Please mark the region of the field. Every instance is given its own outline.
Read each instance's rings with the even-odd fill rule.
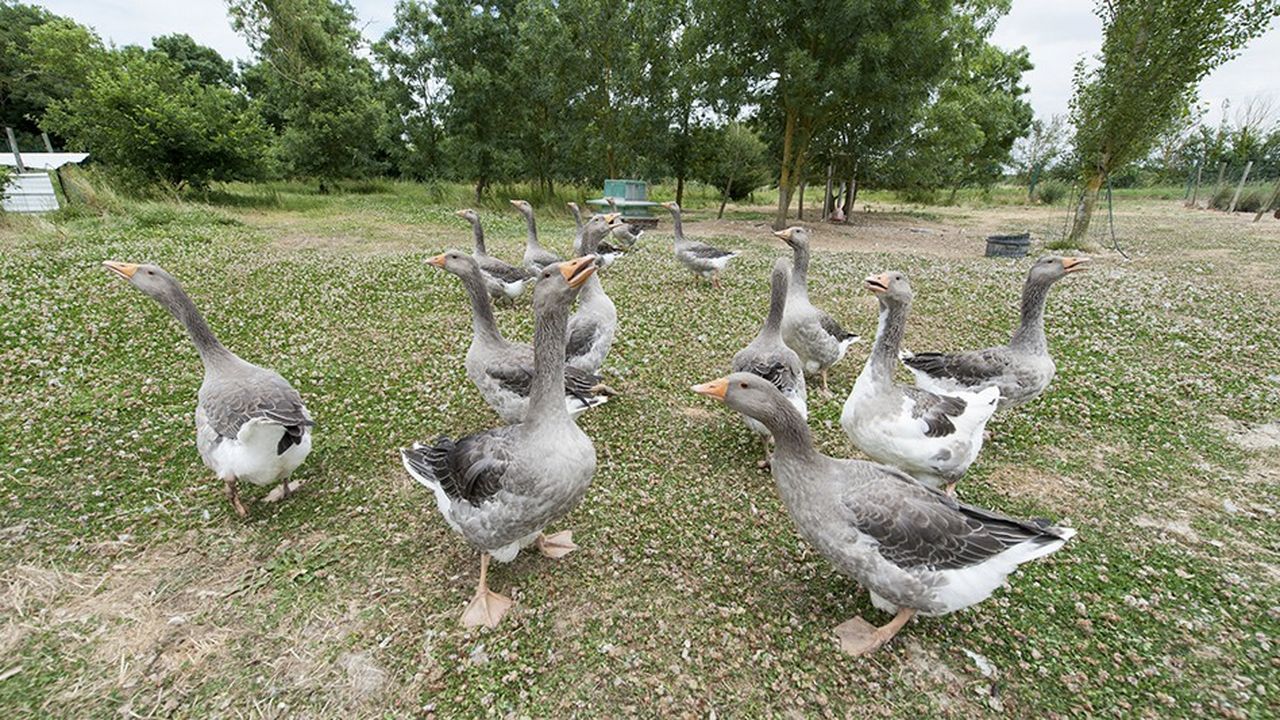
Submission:
[[[1045,397],[992,423],[993,438],[958,490],[963,500],[1021,515],[1055,518],[1080,530],[1063,552],[1026,567],[987,603],[948,617],[917,621],[871,659],[842,656],[830,629],[857,613],[883,623],[863,592],[798,539],[767,475],[754,467],[758,446],[735,416],[688,392],[688,385],[716,377],[757,330],[766,307],[768,268],[785,247],[768,233],[763,206],[690,213],[688,232],[743,251],[719,292],[685,274],[671,255],[668,221],[603,276],[623,323],[607,371],[620,396],[580,421],[598,448],[599,469],[585,503],[554,529],[572,528],[582,550],[557,564],[531,552],[491,573],[491,584],[517,605],[496,631],[465,632],[455,622],[474,585],[478,559],[442,522],[429,495],[405,476],[395,449],[416,440],[483,429],[496,422],[462,372],[471,327],[459,282],[424,263],[430,255],[471,241],[452,204],[413,185],[322,197],[300,187],[227,188],[205,203],[117,202],[107,213],[0,219],[0,538],[0,717],[377,717],[382,716],[1011,717],[1263,717],[1280,703],[1280,559],[1277,555],[1280,501],[1280,222],[1183,209],[1181,202],[1124,194],[1116,207],[1117,238],[1131,258],[1104,249],[1090,270],[1055,286],[1046,322],[1060,374]],[[917,299],[906,340],[916,350],[974,347],[1003,340],[1011,330],[1026,262],[982,259],[982,237],[993,231],[1032,230],[1038,245],[1061,234],[1064,210],[1006,204],[911,208],[873,199],[848,228],[819,227],[811,283],[813,299],[865,338],[832,373],[833,398],[810,394],[811,423],[827,453],[852,456],[837,419],[875,331],[875,301],[858,282],[870,272],[896,268],[910,275]],[[254,504],[240,521],[196,456],[190,419],[202,369],[187,337],[160,307],[102,269],[101,260],[156,261],[180,277],[225,344],[249,360],[275,367],[300,389],[319,425],[302,492],[281,505]],[[515,212],[484,212],[491,253],[516,259],[524,228]],[[566,252],[571,234],[567,214],[546,211],[539,226],[547,245]],[[528,298],[497,313],[508,337],[531,337]]]

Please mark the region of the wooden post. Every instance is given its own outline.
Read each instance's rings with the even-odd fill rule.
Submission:
[[[1262,216],[1276,203],[1277,199],[1280,199],[1280,180],[1278,180],[1272,194],[1269,199],[1259,210],[1254,217],[1253,222],[1259,222]]]
[[[801,180],[798,189],[798,196],[797,221],[803,221],[804,217],[804,198],[806,186],[807,184],[805,180]]]
[[[1212,209],[1224,179],[1225,171],[1227,164],[1224,162],[1220,162],[1217,178],[1211,194],[1207,200],[1206,206],[1211,209]]]
[[[1238,201],[1251,169],[1253,161],[1248,161],[1232,198],[1228,212],[1233,214],[1237,206]]]
[[[25,173],[26,171],[12,128],[6,126],[6,132],[9,145],[16,162],[17,170],[20,173]]]
[[[1198,208],[1198,192],[1200,187],[1202,176],[1202,170],[1203,168],[1202,163],[1197,163],[1197,166],[1195,183],[1191,199],[1190,207]]]
[[[42,131],[41,135],[47,152],[51,154],[55,152],[54,151],[50,139],[47,132]]]

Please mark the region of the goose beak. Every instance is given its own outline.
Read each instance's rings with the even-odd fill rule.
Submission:
[[[432,257],[427,260],[428,264],[441,268],[445,268],[446,258],[445,254],[442,254]]]
[[[661,202],[660,205],[664,208],[670,210],[674,209],[674,202]]]
[[[523,210],[526,201],[520,200],[509,200],[510,204],[518,209]]]
[[[577,290],[597,269],[595,255],[586,255],[560,264],[560,272],[570,287]]]
[[[1087,269],[1086,264],[1091,260],[1087,257],[1063,257],[1062,262],[1065,273],[1069,274],[1075,272],[1082,271]]]
[[[464,210],[459,210],[454,213],[457,217],[463,218],[465,219],[469,219],[468,216],[471,210],[467,209],[462,209]]]
[[[777,237],[789,243],[791,240],[795,227],[789,227],[783,230],[772,233]]]
[[[621,222],[622,217],[621,213],[607,213],[603,217],[608,226],[612,228]]]
[[[721,401],[725,400],[728,384],[728,377],[722,377],[705,383],[694,385],[690,388],[693,392]]]
[[[864,280],[865,287],[870,291],[877,294],[887,292],[890,281],[890,279],[887,273],[869,276]]]
[[[130,280],[140,266],[136,264],[124,263],[113,261],[104,261],[103,265],[118,275],[126,280]]]

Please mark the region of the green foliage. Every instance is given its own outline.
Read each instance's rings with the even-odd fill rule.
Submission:
[[[698,139],[703,151],[696,168],[696,177],[706,183],[719,189],[724,196],[727,188],[727,199],[738,201],[747,197],[752,191],[768,182],[767,146],[753,130],[741,123],[730,123],[722,129],[700,133]]]
[[[20,134],[38,134],[35,118],[42,114],[49,100],[48,91],[28,67],[27,53],[31,45],[30,31],[56,17],[42,8],[1,0],[0,5],[0,125],[12,127]]]
[[[227,88],[204,85],[162,53],[147,53],[133,47],[108,54],[86,77],[86,85],[67,98],[52,102],[43,123],[67,139],[71,147],[88,149],[96,159],[108,165],[125,183],[138,188],[159,181],[176,190],[189,185],[201,187],[212,181],[255,177],[260,173],[269,140],[267,129],[246,102]]]
[[[185,74],[195,76],[202,84],[211,85],[232,86],[235,79],[234,67],[214,49],[197,44],[188,34],[172,34],[154,38],[151,43],[155,51],[163,53],[180,67]]]
[[[1047,205],[1055,205],[1066,196],[1069,190],[1068,186],[1064,182],[1057,180],[1051,180],[1037,185],[1036,192],[1036,199],[1041,203]]]
[[[374,88],[375,76],[370,63],[356,54],[361,42],[353,8],[344,0],[233,0],[228,4],[234,27],[243,34],[263,61],[245,82],[254,97],[269,109],[267,116],[280,131],[280,156],[292,174],[319,178],[321,182],[376,173],[383,169],[377,148],[378,132],[385,122],[385,110]]]

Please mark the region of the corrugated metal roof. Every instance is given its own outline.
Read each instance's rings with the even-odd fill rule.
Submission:
[[[88,158],[89,153],[75,153],[57,152],[53,153],[41,152],[22,152],[21,154],[24,168],[31,170],[53,170],[67,164],[78,164]],[[17,164],[12,152],[0,152],[0,164],[16,168]]]
[[[17,174],[12,176],[8,185],[4,188],[2,206],[6,212],[28,213],[52,211],[60,207],[50,178],[47,172]]]

